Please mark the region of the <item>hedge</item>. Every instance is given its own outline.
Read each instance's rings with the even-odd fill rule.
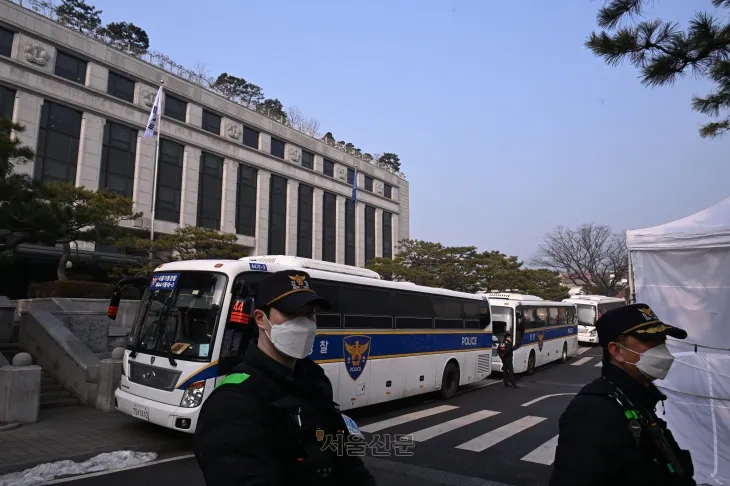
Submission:
[[[104,283],[84,281],[69,281],[52,281],[37,283],[29,285],[27,293],[27,298],[47,298],[51,297],[70,298],[110,299],[115,289],[115,285]],[[140,299],[140,291],[134,288],[126,287],[122,293],[122,299],[130,299],[135,300]]]

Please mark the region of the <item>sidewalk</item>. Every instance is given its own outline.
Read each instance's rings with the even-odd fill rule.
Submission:
[[[0,475],[24,470],[39,464],[69,459],[77,461],[84,460],[101,453],[124,449],[137,451],[162,453],[182,451],[189,452],[191,448],[191,436],[146,423],[118,412],[105,413],[85,406],[74,406],[40,411],[39,423],[26,425],[0,433]]]

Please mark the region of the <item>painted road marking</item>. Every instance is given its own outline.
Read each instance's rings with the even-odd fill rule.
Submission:
[[[104,471],[85,474],[48,481],[43,483],[45,485],[58,484],[81,480],[88,478],[118,473],[129,470],[159,465],[159,464],[181,460],[186,459],[195,458],[194,454],[187,454],[169,458],[152,461],[146,463],[133,466],[127,466],[122,469],[112,469]]]
[[[371,433],[376,432],[391,427],[407,423],[416,420],[427,417],[458,408],[457,406],[444,405],[427,409],[398,416],[378,422],[360,427],[360,431]]]
[[[501,412],[486,410],[482,410],[477,412],[464,416],[424,429],[418,431],[411,434],[415,442],[422,442],[445,433],[452,431],[460,427],[462,427],[490,417],[498,414]]]
[[[525,456],[521,460],[533,463],[541,464],[549,466],[553,464],[557,447],[559,435],[555,436]]]
[[[602,367],[602,361],[600,361],[594,366],[597,367]]]
[[[579,366],[584,364],[594,358],[592,357],[583,357],[573,363],[570,364],[573,366]]]
[[[467,450],[477,452],[481,452],[498,443],[518,433],[542,422],[548,419],[542,417],[530,416],[526,416],[511,423],[498,428],[457,446],[458,449]]]
[[[591,347],[583,347],[579,349],[577,354],[581,355],[582,354],[592,349]]]
[[[539,397],[533,400],[527,402],[521,405],[522,407],[526,407],[545,399],[558,396],[572,395],[576,395],[576,393],[560,393],[558,394],[551,394]]]

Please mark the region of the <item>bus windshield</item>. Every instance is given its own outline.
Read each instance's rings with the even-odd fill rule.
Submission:
[[[577,307],[577,312],[578,324],[582,326],[595,326],[596,316],[596,307],[592,305],[578,304]]]
[[[505,307],[495,306],[491,308],[492,314],[492,325],[493,341],[503,341],[505,330],[513,331],[514,315],[513,309],[510,307]]]
[[[185,360],[209,360],[216,328],[227,285],[227,276],[219,273],[196,271],[184,271],[182,272],[158,272],[154,273],[140,305],[140,310],[136,318],[132,333],[132,339],[128,347],[133,351]]]

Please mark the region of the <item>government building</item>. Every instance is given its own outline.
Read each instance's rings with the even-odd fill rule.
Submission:
[[[170,233],[180,226],[195,225],[237,234],[237,241],[253,254],[287,254],[358,266],[376,257],[392,257],[398,241],[409,238],[409,186],[403,175],[311,137],[223,97],[164,68],[126,54],[84,34],[64,27],[47,17],[13,3],[0,2],[0,114],[27,127],[17,138],[36,151],[35,161],[15,168],[43,181],[66,181],[95,190],[108,189],[134,199],[135,209],[145,215],[132,226],[149,232],[153,195],[153,174],[157,137],[142,137],[160,81],[164,81],[163,116],[159,125],[160,139],[154,233]],[[113,256],[115,249],[79,246],[79,253]],[[357,174],[357,203],[351,204],[353,177]]]

